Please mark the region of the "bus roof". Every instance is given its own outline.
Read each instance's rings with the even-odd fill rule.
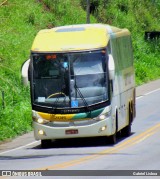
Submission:
[[[130,32],[126,29],[122,29],[107,25],[99,24],[84,24],[80,25],[75,25],[63,26],[50,29],[41,30],[36,36],[31,49],[32,52],[40,52],[38,53],[45,52],[62,52],[75,51],[86,50],[97,49],[105,47],[108,44],[109,38],[117,36],[121,34],[127,34]]]

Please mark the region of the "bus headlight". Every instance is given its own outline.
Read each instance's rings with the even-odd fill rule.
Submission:
[[[34,121],[40,124],[46,124],[50,122],[50,121],[43,118],[38,114],[37,113],[36,111],[32,110],[32,117],[33,121]]]
[[[112,112],[108,112],[104,114],[101,114],[98,118],[99,120],[103,120],[109,117],[110,117],[111,113]]]
[[[107,117],[106,116],[102,114],[102,115],[99,116],[100,121],[101,120],[103,120]]]
[[[34,121],[40,124],[46,124],[50,122],[51,121],[46,120],[42,118],[33,118]]]
[[[45,121],[41,118],[38,118],[37,121],[38,123],[43,124],[44,122]]]
[[[50,122],[51,121],[46,120],[42,118],[38,118],[37,121],[39,124],[46,124]]]

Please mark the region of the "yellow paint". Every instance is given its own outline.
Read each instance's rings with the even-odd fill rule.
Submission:
[[[41,52],[48,52],[75,51],[79,50],[96,49],[101,48],[106,46],[109,40],[109,36],[106,30],[106,26],[102,25],[98,25],[94,24],[96,25],[80,25],[66,26],[45,30],[41,30],[37,35],[34,41],[31,49],[32,51]],[[79,27],[86,29],[82,31],[59,32],[56,32],[57,30],[65,28],[81,28]]]
[[[51,121],[67,121],[65,122],[70,121],[71,121],[71,119],[76,115],[74,114],[51,114],[39,112],[37,112],[39,116],[40,116],[44,119]]]

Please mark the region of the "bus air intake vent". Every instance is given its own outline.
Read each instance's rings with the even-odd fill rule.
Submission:
[[[83,27],[78,27],[74,28],[62,28],[55,31],[57,32],[72,32],[85,31],[85,28]]]

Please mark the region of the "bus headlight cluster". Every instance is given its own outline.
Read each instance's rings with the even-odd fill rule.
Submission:
[[[37,121],[39,124],[43,124],[44,123],[44,119],[40,118],[38,118]]]
[[[107,117],[106,116],[102,114],[102,115],[99,116],[100,121],[101,120],[103,120]]]
[[[40,118],[33,118],[34,121],[40,124],[45,124],[51,122],[49,121],[44,119],[39,117]]]
[[[98,118],[99,120],[103,120],[109,117],[110,117],[111,113],[112,112],[108,112],[104,114],[101,114]]]
[[[33,121],[34,121],[40,124],[45,124],[51,122],[48,120],[44,119],[34,111],[32,111],[32,117]]]
[[[39,124],[45,124],[51,122],[42,118],[38,118],[37,121]]]

